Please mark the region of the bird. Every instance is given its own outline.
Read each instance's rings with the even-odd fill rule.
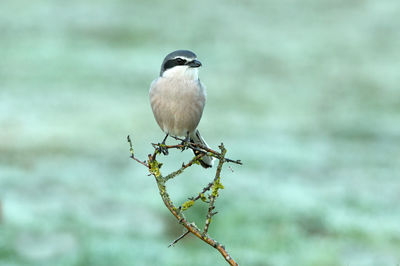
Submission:
[[[159,76],[150,85],[149,95],[151,107],[156,121],[161,129],[166,135],[161,144],[165,144],[166,139],[170,136],[179,137],[184,135],[186,143],[189,141],[196,144],[200,144],[209,147],[200,134],[197,128],[203,113],[206,100],[206,88],[200,80],[198,74],[198,70],[202,65],[195,53],[189,50],[176,50],[166,55],[162,63]],[[213,156],[204,155],[199,161],[204,168],[208,168],[213,166]],[[195,156],[200,153],[194,150]],[[167,154],[166,150],[162,153]]]

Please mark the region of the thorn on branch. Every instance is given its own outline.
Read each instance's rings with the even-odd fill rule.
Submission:
[[[187,232],[186,232],[176,239],[171,243],[168,245],[168,248],[174,245],[179,241],[185,237],[186,235],[190,233],[189,229]]]

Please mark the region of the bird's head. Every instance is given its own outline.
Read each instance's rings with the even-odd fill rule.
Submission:
[[[198,68],[202,65],[200,61],[197,60],[196,54],[188,50],[177,50],[167,55],[164,60],[161,67],[160,76],[166,78],[182,78],[193,79],[198,80]]]

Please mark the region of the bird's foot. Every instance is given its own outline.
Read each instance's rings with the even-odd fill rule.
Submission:
[[[167,138],[168,138],[169,134],[167,133],[161,144],[159,143],[158,147],[158,151],[164,155],[168,155],[169,153],[165,143]]]
[[[164,155],[168,155],[169,154],[168,149],[167,149],[165,144],[162,143],[158,145],[158,151]]]
[[[181,143],[182,147],[181,150],[182,148],[182,152],[187,149],[189,148],[190,143],[190,139],[189,132],[188,132],[185,138]]]

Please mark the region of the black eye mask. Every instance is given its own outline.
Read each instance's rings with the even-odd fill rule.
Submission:
[[[180,58],[176,58],[174,59],[168,60],[164,65],[164,69],[163,69],[164,71],[178,65],[184,65],[188,62],[184,59]]]

